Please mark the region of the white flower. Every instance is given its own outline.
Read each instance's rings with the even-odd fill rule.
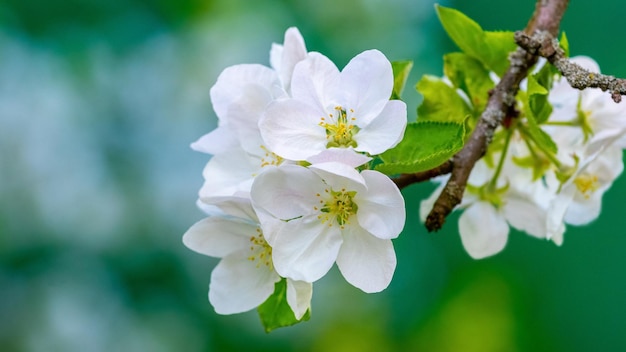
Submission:
[[[545,190],[541,182],[531,182],[530,170],[518,168],[511,163],[506,163],[500,176],[502,180],[498,188],[487,187],[487,183],[491,181],[494,172],[486,164],[484,160],[480,160],[472,170],[462,202],[458,208],[464,210],[459,219],[459,231],[463,245],[467,253],[474,259],[480,259],[497,254],[505,247],[508,240],[509,225],[534,237],[546,238],[545,219],[548,200],[545,196]],[[448,177],[437,179],[442,183],[429,198],[423,201],[420,206],[420,216],[423,222],[442,190]]]
[[[563,234],[565,230],[564,223],[575,225],[584,225],[594,220],[599,216],[601,209],[601,199],[605,191],[609,189],[613,182],[622,172],[624,168],[622,156],[622,149],[616,145],[612,145],[588,158],[582,160],[578,169],[564,184],[560,185],[559,181],[550,173],[546,179],[549,186],[557,193],[551,203],[548,214],[547,221],[548,236],[559,246],[563,241]]]
[[[274,269],[272,259],[272,249],[266,241],[259,225],[257,217],[252,208],[249,199],[232,197],[211,198],[210,203],[223,211],[223,216],[212,216],[195,223],[183,236],[183,242],[188,248],[205,255],[222,258],[211,274],[211,280],[209,288],[209,300],[218,314],[233,314],[248,311],[263,303],[274,291],[274,286],[281,278]],[[312,284],[287,279],[287,300],[297,319],[301,319],[309,308],[312,291]]]
[[[291,84],[291,99],[274,101],[268,107],[259,125],[264,140],[272,151],[284,158],[292,160],[305,160],[329,148],[350,148],[356,151],[377,155],[394,146],[401,140],[407,123],[406,106],[404,102],[397,100],[389,100],[393,85],[393,74],[391,65],[385,56],[377,50],[368,50],[354,57],[341,72],[328,58],[318,53],[310,53],[308,57],[295,66]]]
[[[391,239],[397,237],[403,228],[405,220],[404,200],[394,183],[386,176],[378,172],[366,170],[360,173],[350,166],[336,162],[314,164],[308,168],[295,165],[285,165],[268,169],[257,177],[252,185],[251,196],[268,240],[273,248],[272,255],[277,272],[286,277],[302,281],[313,282],[324,276],[336,261],[341,273],[348,282],[366,292],[378,292],[387,287],[395,270],[396,260]]]
[[[228,67],[220,75],[210,92],[212,104],[218,118],[218,127],[191,145],[193,149],[214,155],[203,171],[205,182],[200,192],[200,199],[217,196],[244,195],[249,191],[253,177],[259,173],[264,166],[281,164],[284,160],[266,147],[258,127],[258,122],[268,104],[273,100],[289,97],[289,81],[295,64],[307,57],[304,41],[297,29],[292,27],[285,32],[285,45],[273,44],[270,54],[270,59],[273,69],[259,64],[245,64]]]
[[[557,126],[547,130],[557,134],[559,147],[566,148],[568,153],[572,148],[579,148],[573,152],[579,152],[590,144],[599,147],[605,144],[611,144],[620,136],[626,132],[626,105],[614,103],[609,93],[596,89],[586,89],[581,91],[571,87],[565,78],[561,77],[555,84],[549,95],[549,99],[554,109],[549,119],[549,123],[571,123],[571,127]],[[589,57],[580,56],[570,59],[591,72],[599,73],[600,69],[597,63]]]

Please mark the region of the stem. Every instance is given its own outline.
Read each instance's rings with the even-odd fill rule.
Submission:
[[[501,173],[505,160],[506,155],[508,151],[508,148],[510,144],[510,141],[512,137],[513,130],[511,129],[507,129],[506,131],[507,133],[505,139],[505,143],[503,147],[502,153],[499,160],[495,173],[490,183],[490,188],[491,186],[494,190],[496,188],[497,184],[497,180],[499,177]]]

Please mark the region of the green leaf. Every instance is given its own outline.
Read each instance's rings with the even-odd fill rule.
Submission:
[[[528,97],[529,109],[528,113],[533,115],[533,119],[539,124],[547,121],[552,112],[553,109],[548,100],[548,89],[539,83],[536,75],[530,75],[528,78]]]
[[[391,63],[393,71],[394,79],[393,89],[391,99],[401,99],[401,94],[404,88],[409,75],[411,70],[413,66],[413,62],[409,60],[403,61],[395,61]]]
[[[484,31],[478,24],[461,12],[457,10],[436,5],[436,9],[440,20],[444,28],[450,37],[461,50],[467,54],[479,60],[488,69],[493,71],[501,77],[509,65],[508,58],[508,54],[512,51],[516,49],[513,32],[500,32],[502,31],[490,32]]]
[[[455,87],[464,91],[469,98],[473,106],[474,115],[480,114],[484,109],[489,97],[489,92],[495,85],[489,76],[489,71],[484,68],[480,61],[464,53],[449,53],[444,56],[444,75],[449,78]]]
[[[570,56],[569,43],[565,33],[565,31],[563,31],[560,38],[559,43],[560,47],[564,50],[565,56],[565,57],[569,57]]]
[[[308,321],[310,318],[310,310],[305,313],[301,320],[297,320],[287,301],[287,288],[286,279],[283,278],[275,284],[275,292],[263,303],[257,309],[266,332],[268,333],[278,328],[282,327],[291,326],[303,321]]]
[[[388,175],[403,173],[413,173],[431,169],[441,164],[450,158],[463,147],[465,134],[465,122],[458,122],[420,121],[408,124],[403,140],[394,148],[380,155],[383,162],[375,167],[375,169]]]
[[[417,110],[418,118],[419,121],[437,121],[458,122],[465,121],[466,117],[472,114],[472,110],[467,104],[459,95],[454,88],[445,83],[438,77],[428,75],[424,75],[421,80],[417,83],[416,88],[423,96],[423,100]]]

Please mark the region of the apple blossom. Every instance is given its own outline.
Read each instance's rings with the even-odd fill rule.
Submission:
[[[378,292],[387,287],[395,270],[396,260],[391,239],[396,238],[402,230],[405,220],[404,200],[394,183],[386,176],[376,171],[366,170],[360,173],[350,166],[336,162],[314,164],[307,168],[296,165],[284,165],[268,169],[255,178],[251,192],[253,204],[259,216],[262,226],[267,232],[267,240],[273,249],[272,254],[276,270],[280,275],[300,281],[313,282],[325,275],[335,262],[348,282],[366,292]]]
[[[261,133],[269,148],[281,157],[292,160],[305,160],[327,149],[348,148],[373,155],[379,154],[395,146],[402,138],[407,121],[406,104],[398,100],[389,100],[393,85],[393,74],[391,64],[383,54],[376,50],[368,50],[354,57],[341,72],[328,58],[318,53],[310,53],[308,57],[295,66],[291,84],[291,98],[273,101],[268,107],[259,125]]]
[[[196,223],[183,235],[183,242],[188,248],[205,255],[222,258],[212,273],[209,289],[209,300],[218,314],[233,314],[248,311],[263,303],[274,291],[274,284],[282,279],[274,269],[272,258],[272,249],[265,239],[249,199],[233,197],[220,197],[209,200],[211,204],[223,210],[223,216],[211,216]],[[309,308],[312,291],[312,284],[287,279],[287,300],[297,319],[301,319]]]

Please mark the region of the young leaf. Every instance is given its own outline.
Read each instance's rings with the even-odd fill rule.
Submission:
[[[439,18],[444,28],[450,37],[461,50],[467,54],[479,60],[488,69],[501,76],[508,67],[508,54],[512,51],[516,49],[513,32],[486,32],[475,22],[459,11],[454,9],[444,7],[437,5],[436,8]]]
[[[472,110],[467,104],[459,95],[455,89],[444,82],[440,78],[428,75],[424,75],[421,80],[417,83],[416,88],[423,96],[423,100],[417,111],[419,121],[437,121],[460,122],[465,120],[467,116],[472,114]]]
[[[547,120],[552,112],[552,107],[548,100],[548,89],[541,84],[539,82],[536,75],[530,75],[528,78],[528,86],[527,90],[528,98],[529,112],[533,117],[537,124],[541,124]]]
[[[410,72],[413,66],[413,62],[409,60],[403,61],[395,61],[391,63],[393,71],[394,79],[393,89],[391,99],[401,99],[401,94],[404,88]]]
[[[444,55],[444,75],[449,78],[455,87],[464,91],[471,101],[473,108],[475,114],[479,114],[484,110],[489,96],[489,92],[495,85],[489,76],[489,72],[484,67],[478,60],[466,54],[457,52]]]
[[[570,56],[569,43],[565,33],[565,31],[563,31],[560,38],[559,43],[560,47],[564,50],[565,56],[565,57],[569,57]]]
[[[267,333],[281,327],[291,326],[303,321],[308,321],[310,318],[310,311],[307,311],[304,315],[301,320],[297,320],[287,301],[287,288],[286,279],[283,279],[276,283],[274,293],[263,303],[257,309],[263,325]]]
[[[388,175],[403,173],[413,173],[427,170],[435,167],[441,164],[450,158],[463,147],[465,132],[465,122],[458,122],[420,121],[408,124],[405,133],[403,140],[394,148],[380,155],[383,163],[376,166],[377,170]]]

